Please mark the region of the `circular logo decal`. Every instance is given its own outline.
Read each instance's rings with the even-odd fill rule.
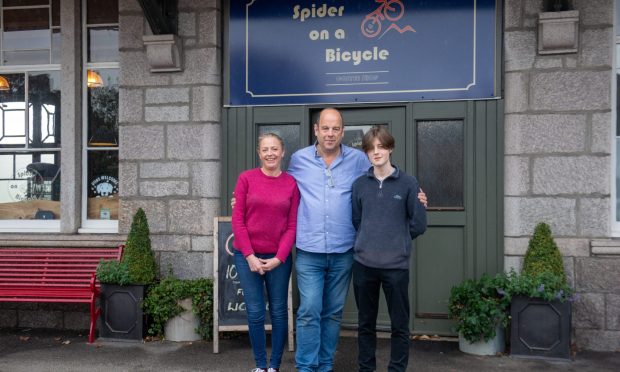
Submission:
[[[90,188],[92,192],[95,196],[107,197],[118,193],[118,182],[117,178],[110,176],[103,175],[96,178],[90,182]]]

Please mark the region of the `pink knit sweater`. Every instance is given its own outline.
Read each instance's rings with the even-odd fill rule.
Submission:
[[[297,212],[300,196],[296,183],[293,177],[284,172],[276,177],[267,176],[258,167],[241,173],[237,181],[234,194],[236,201],[232,216],[232,227],[234,235],[233,246],[242,252],[245,257],[254,253],[275,253],[280,262],[285,262],[295,242]]]

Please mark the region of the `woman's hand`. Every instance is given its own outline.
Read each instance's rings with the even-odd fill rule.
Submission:
[[[265,270],[263,264],[259,258],[258,258],[253,254],[246,256],[246,260],[248,263],[249,267],[252,272],[256,272],[260,274],[260,275],[264,275]]]
[[[262,267],[264,271],[270,271],[274,269],[282,263],[278,258],[274,257],[273,258],[267,259],[259,259],[262,263]]]

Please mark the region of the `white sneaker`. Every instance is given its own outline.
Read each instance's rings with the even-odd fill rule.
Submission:
[[[274,368],[270,367],[267,372],[279,372],[279,369]]]
[[[265,369],[261,368],[255,368],[250,371],[252,372],[269,372]]]

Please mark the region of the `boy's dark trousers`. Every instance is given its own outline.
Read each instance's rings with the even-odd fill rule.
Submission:
[[[360,372],[377,370],[375,353],[376,347],[376,323],[378,311],[380,294],[381,285],[384,291],[391,323],[391,353],[388,371],[406,371],[408,362],[409,350],[409,298],[408,294],[409,274],[409,269],[389,269],[371,268],[354,261],[352,270],[355,299],[358,309],[358,363]]]

